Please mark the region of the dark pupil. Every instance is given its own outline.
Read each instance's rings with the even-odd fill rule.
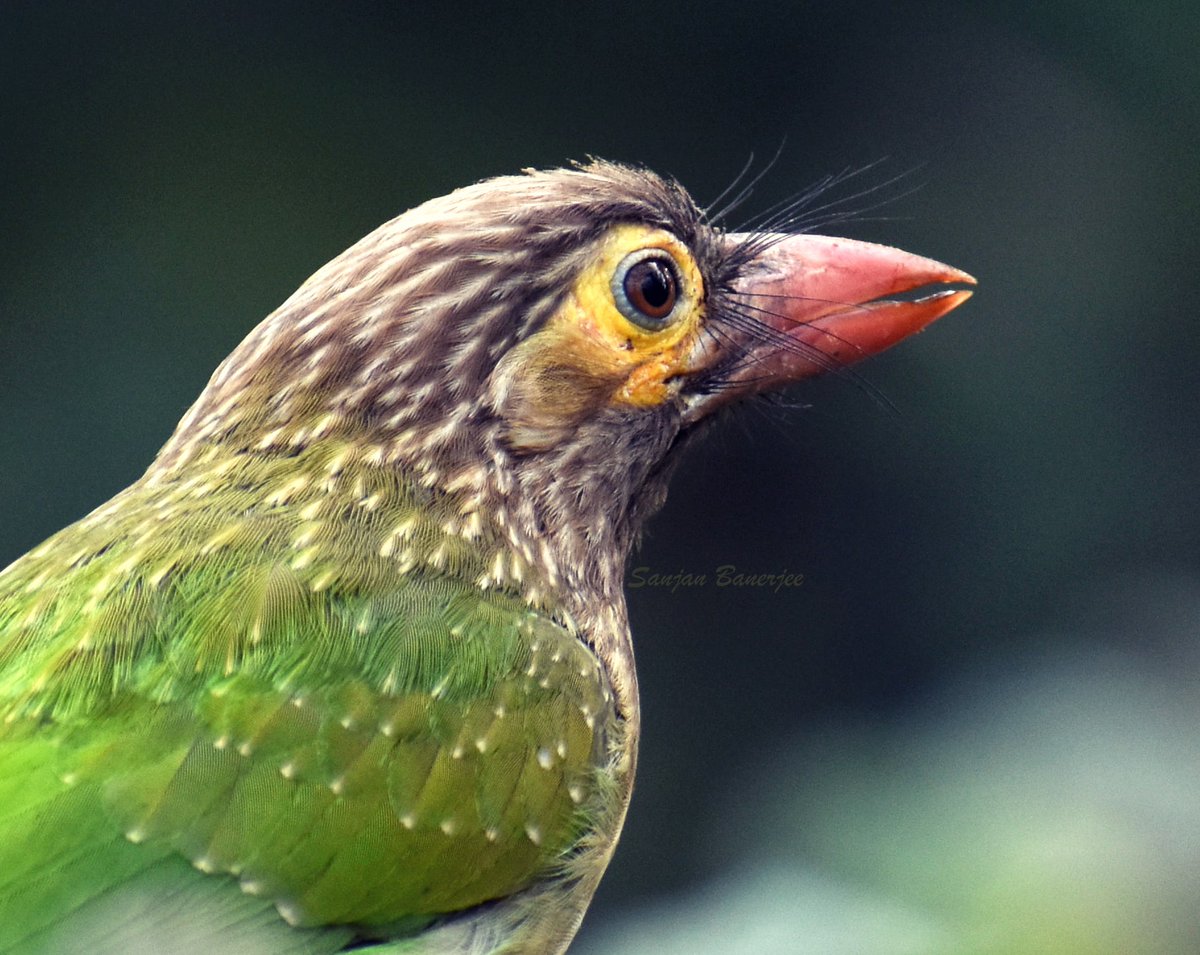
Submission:
[[[639,263],[632,268],[625,279],[626,292],[632,304],[640,311],[651,317],[658,318],[664,317],[673,308],[675,300],[675,280],[672,272],[662,261],[648,260]]]
[[[670,276],[660,263],[647,263],[640,284],[641,295],[650,306],[655,309],[662,308],[669,300],[671,295]]]

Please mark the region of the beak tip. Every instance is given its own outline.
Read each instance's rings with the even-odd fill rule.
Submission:
[[[961,305],[973,296],[977,289],[958,289],[944,291],[929,297],[934,301],[938,301],[942,306],[935,318],[939,318]]]

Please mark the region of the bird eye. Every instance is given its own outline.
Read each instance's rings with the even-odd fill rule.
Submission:
[[[668,325],[679,296],[679,282],[676,263],[669,254],[660,249],[644,249],[627,256],[617,267],[612,280],[612,291],[618,308],[624,316],[637,325],[649,331],[658,331]]]

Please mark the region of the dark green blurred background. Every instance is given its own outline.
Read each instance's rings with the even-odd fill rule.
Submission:
[[[646,728],[637,795],[622,845],[579,941],[585,952],[1186,952],[1200,949],[1200,753],[1193,742],[1198,696],[1200,353],[1200,7],[1193,3],[843,3],[527,3],[516,6],[4,3],[0,33],[0,566],[138,476],[223,355],[313,270],[377,224],[419,201],[483,177],[595,154],[674,174],[703,201],[715,197],[749,157],[785,149],[745,210],[750,215],[832,171],[887,160],[860,180],[870,186],[912,169],[886,206],[839,230],[942,259],[980,277],[977,298],[923,335],[848,377],[797,389],[790,408],[749,406],[687,461],[634,566],[709,576],[706,586],[631,590]],[[720,564],[747,571],[804,573],[803,586],[782,590],[714,586]]]

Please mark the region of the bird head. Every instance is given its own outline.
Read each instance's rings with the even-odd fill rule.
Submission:
[[[557,593],[573,612],[619,603],[625,558],[644,518],[661,504],[677,451],[715,412],[738,399],[851,363],[901,340],[962,303],[971,293],[943,286],[974,282],[957,269],[886,247],[813,235],[723,234],[677,183],[639,169],[600,163],[488,180],[425,203],[377,229],[317,272],[223,363],[154,465],[160,474],[184,468],[207,446],[250,455],[292,454],[318,441],[348,441],[370,465],[388,468],[432,494],[472,499],[514,547],[537,556],[541,592]],[[885,297],[932,285],[944,287],[923,298],[893,301]]]

